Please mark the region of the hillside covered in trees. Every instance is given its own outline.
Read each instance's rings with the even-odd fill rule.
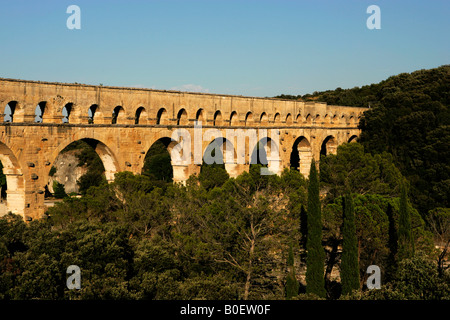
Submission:
[[[395,164],[411,184],[411,199],[418,210],[425,217],[430,210],[440,207],[449,207],[450,193],[450,65],[445,65],[434,69],[424,70],[396,75],[378,83],[350,89],[338,89],[296,96],[280,95],[279,98],[298,99],[304,101],[316,100],[326,102],[332,105],[341,105],[365,107],[370,107],[360,122],[362,132],[359,142],[364,146],[366,153],[379,154],[385,151],[392,154]]]
[[[27,222],[11,213],[0,218],[0,299],[49,299],[56,300],[79,299],[214,299],[218,300],[283,299],[450,299],[450,271],[448,264],[450,233],[448,146],[449,66],[444,67],[391,77],[382,83],[359,88],[331,91],[295,98],[323,100],[331,104],[364,105],[370,101],[371,107],[360,123],[362,134],[360,141],[338,146],[336,155],[324,156],[312,164],[308,180],[293,168],[284,170],[281,175],[260,175],[260,165],[253,165],[237,178],[230,178],[222,165],[203,165],[199,176],[192,176],[185,185],[173,184],[169,155],[163,142],[148,152],[142,174],[120,172],[110,184],[101,175],[102,167],[84,144],[78,157],[79,164],[90,168],[87,176],[79,181],[82,196],[75,197],[62,193],[63,201],[48,209],[45,220]],[[66,286],[67,268],[72,264],[81,268],[81,289],[71,289]],[[381,289],[370,289],[367,284],[369,266],[377,266],[381,273]]]

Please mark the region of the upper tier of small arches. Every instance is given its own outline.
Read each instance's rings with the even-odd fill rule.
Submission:
[[[257,112],[250,110],[241,111],[235,110],[228,112],[221,110],[216,107],[206,110],[202,108],[187,108],[183,106],[167,108],[165,107],[153,108],[143,105],[128,106],[120,105],[110,105],[106,106],[97,104],[83,105],[78,105],[74,102],[66,102],[59,104],[47,101],[38,101],[33,107],[34,114],[30,112],[30,107],[26,107],[19,101],[10,101],[3,104],[3,122],[17,122],[79,124],[107,124],[164,125],[177,126],[192,125],[197,121],[203,125],[222,126],[305,126],[335,125],[342,126],[357,126],[363,110],[356,108],[345,108],[351,112],[340,111],[338,106],[335,112],[329,111],[334,108],[316,108],[321,110],[311,111],[312,107],[302,108],[295,113],[275,110]]]

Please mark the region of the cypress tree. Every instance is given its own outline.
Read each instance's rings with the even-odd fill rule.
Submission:
[[[411,220],[410,213],[408,209],[408,205],[407,192],[405,183],[403,183],[401,187],[401,193],[399,209],[399,216],[398,239],[398,256],[399,260],[413,257],[414,251],[414,245],[412,236],[411,231]]]
[[[293,297],[298,296],[299,284],[296,278],[294,266],[294,256],[293,252],[292,243],[289,247],[288,257],[287,261],[288,267],[288,273],[286,281],[286,299],[289,300]]]
[[[322,246],[322,229],[321,210],[319,194],[319,185],[317,169],[314,160],[312,160],[310,169],[308,191],[307,214],[307,227],[308,231],[307,236],[307,257],[306,284],[307,282],[306,292],[315,294],[323,298],[326,296],[324,277],[324,272],[325,252]]]
[[[300,217],[300,230],[301,236],[300,243],[300,247],[302,250],[300,255],[301,259],[302,262],[306,262],[306,254],[307,246],[306,248],[307,238],[307,213],[305,208],[302,204],[301,206]]]
[[[343,200],[343,247],[341,265],[342,294],[350,294],[354,290],[359,289],[359,272],[358,251],[358,247],[356,233],[355,217],[353,200],[351,194],[347,193]]]
[[[393,209],[391,203],[388,203],[386,214],[388,216],[389,226],[388,232],[389,236],[388,244],[389,252],[388,261],[388,265],[386,269],[386,279],[389,283],[394,277],[395,273],[397,269],[397,261],[398,243],[398,239],[393,212]]]

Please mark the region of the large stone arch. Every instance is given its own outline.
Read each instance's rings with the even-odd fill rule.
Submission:
[[[234,143],[225,137],[223,136],[214,136],[214,139],[207,141],[203,141],[207,143],[206,144],[203,149],[202,155],[203,157],[203,162],[210,165],[213,164],[221,165],[226,170],[230,177],[237,177],[241,173],[240,168],[241,164],[238,164],[237,157],[237,152]]]
[[[181,181],[183,180],[178,178],[180,177],[184,178],[184,174],[180,175],[179,169],[184,173],[184,167],[177,164],[172,161],[172,150],[178,143],[171,138],[170,135],[161,135],[152,140],[147,146],[145,157],[143,158],[143,162],[141,172],[142,174],[146,174],[145,171],[152,168],[145,168],[147,160],[153,161],[148,157],[156,157],[152,159],[156,159],[162,155],[166,156],[166,151],[170,160],[166,163],[163,163],[163,165],[170,164],[170,172],[167,173],[168,175],[167,179],[177,182]],[[162,154],[160,149],[156,154],[153,154],[154,148],[157,144],[161,144],[165,150]],[[157,179],[160,172],[155,171],[150,175],[154,175]],[[162,167],[160,169],[164,171]]]
[[[80,140],[84,141],[90,145],[96,152],[99,156],[102,162],[105,169],[105,176],[107,181],[110,182],[114,180],[114,175],[122,169],[119,164],[119,162],[113,150],[100,140],[90,135],[78,135],[72,139],[68,139],[59,144],[57,149],[51,154],[51,158],[47,160],[53,164],[56,160],[61,151],[65,149],[68,145],[76,141]],[[44,180],[48,181],[48,177]]]
[[[299,171],[303,176],[308,177],[309,175],[310,167],[313,157],[312,148],[308,139],[304,136],[299,136],[294,142],[291,153],[290,160],[290,166],[295,169]]]
[[[266,169],[262,168],[260,173],[265,175],[269,172],[276,174],[280,174],[281,170],[280,147],[277,142],[270,137],[265,136],[259,139],[253,147],[250,156],[250,164],[261,164],[266,167]]]
[[[336,137],[332,135],[328,135],[323,141],[321,145],[320,155],[324,155],[324,156],[337,153],[337,150],[338,142]]]
[[[4,143],[0,141],[0,160],[3,166],[3,173],[6,177],[6,195],[7,193],[6,204],[2,213],[10,212],[21,215],[25,218],[25,183],[21,165],[11,149]]]

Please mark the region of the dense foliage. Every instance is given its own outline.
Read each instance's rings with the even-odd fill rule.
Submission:
[[[222,180],[224,168],[216,167],[210,171],[204,185],[198,177],[192,176],[185,186],[163,183],[147,175],[135,175],[129,172],[118,173],[113,183],[90,187],[82,198],[69,197],[48,210],[48,219],[26,223],[19,216],[9,215],[0,218],[0,298],[5,299],[286,299],[307,299],[320,297],[306,292],[304,250],[305,228],[305,208],[313,208],[308,203],[308,189],[311,185],[298,171],[286,169],[281,176],[260,176],[259,166],[252,166],[249,171],[236,178],[228,178],[220,185],[212,186],[210,182],[217,176]],[[343,196],[337,196],[322,201],[322,250],[327,249],[327,255],[321,264],[326,268],[324,289],[328,299],[347,298],[369,299],[393,297],[449,298],[448,270],[439,271],[437,261],[440,253],[433,249],[433,236],[416,210],[407,203],[412,225],[411,234],[417,252],[421,253],[419,264],[408,263],[408,259],[400,260],[392,278],[378,295],[368,292],[364,287],[367,265],[376,264],[382,268],[383,278],[386,273],[390,254],[390,219],[387,212],[390,207],[394,229],[399,230],[400,194],[352,193],[354,205],[356,235],[358,246],[360,289],[351,296],[342,294],[340,281],[332,275],[341,268],[341,252],[328,249],[342,246]],[[66,286],[68,265],[78,265],[81,270],[81,289],[69,290]],[[338,147],[338,154],[326,157],[341,157],[346,154],[356,164],[361,147],[358,142]],[[332,171],[344,170],[338,161],[329,160],[321,163]],[[426,283],[410,284],[411,279],[419,280],[418,276],[408,275],[411,268],[428,279]],[[430,287],[437,284],[440,291],[430,294]],[[333,182],[316,180],[318,184],[331,186]],[[371,176],[367,184],[376,183],[378,176]],[[374,165],[370,162],[359,164],[363,173],[364,167]],[[393,180],[398,173],[390,171]]]
[[[283,95],[279,98],[322,101],[332,105],[340,105],[364,107],[370,107],[360,122],[361,133],[360,142],[364,145],[366,152],[373,154],[381,154],[385,152],[392,154],[395,164],[409,181],[411,186],[410,190],[411,200],[424,218],[430,210],[441,207],[448,208],[450,197],[450,147],[450,64],[438,68],[399,74],[378,83],[350,89],[338,89],[299,96]]]

